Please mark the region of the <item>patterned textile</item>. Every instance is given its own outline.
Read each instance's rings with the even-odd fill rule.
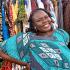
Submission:
[[[26,38],[28,40],[27,36],[26,35],[22,36],[24,35],[22,33],[18,33],[18,34],[10,38],[2,43],[0,43],[1,45],[0,46],[0,50],[7,54],[11,57],[15,58],[24,62],[29,62],[29,58],[28,54],[29,56],[28,49],[29,51],[28,47],[23,46],[26,45],[26,44],[28,41],[26,43]],[[7,61],[4,61],[4,62],[1,68],[2,68],[2,70],[5,70],[3,69],[7,70],[15,70],[13,69],[18,70],[19,68],[19,70],[23,69],[22,70],[24,69],[23,66],[17,65],[18,64],[13,64]],[[25,39],[23,40],[24,37]],[[9,67],[12,66],[11,68]],[[23,42],[24,41],[24,44]],[[22,48],[22,49],[21,50],[21,48]],[[15,55],[14,56],[14,54],[15,54]],[[8,68],[9,68],[10,69],[8,69]]]
[[[16,34],[15,30],[15,26],[13,18],[13,6],[11,1],[9,0],[8,3],[8,8],[9,14],[8,12],[9,16],[7,17],[9,17],[8,21],[9,19],[9,25],[10,29],[9,27],[10,35],[11,36],[12,36]]]
[[[66,47],[65,41],[62,41],[66,38],[64,36],[68,37],[67,36],[67,34],[62,30],[57,30],[53,35],[53,36],[49,38],[50,37],[47,37],[35,36],[35,34],[31,34],[30,38],[31,36],[30,44],[29,42],[31,49],[30,47],[30,52],[33,54],[30,55],[31,67],[32,70],[70,70],[70,57],[69,59],[70,55],[70,51],[67,46]]]
[[[30,44],[31,49],[31,53],[32,53],[30,57],[31,57],[31,64],[32,70],[70,70],[70,58],[69,60],[70,55],[70,51],[66,46],[64,43],[58,41],[54,42],[49,40],[50,41],[44,40],[39,40],[35,39],[37,40],[32,40]]]
[[[51,37],[45,36],[46,37],[38,36],[34,35],[36,34],[29,32],[31,33],[28,33],[24,34],[26,33],[21,34],[23,33],[18,33],[18,34],[12,37],[0,44],[0,48],[1,48],[0,50],[4,51],[6,53],[11,57],[15,58],[24,62],[29,62],[31,65],[31,69],[34,70],[53,70],[51,69],[56,70],[60,69],[58,70],[64,70],[62,69],[66,70],[70,70],[70,58],[69,60],[70,55],[70,51],[66,45],[67,45],[69,41],[69,37],[67,33],[63,30],[61,29],[59,29],[57,30],[53,33]]]
[[[2,70],[12,70],[12,66],[10,62],[6,61],[4,61],[2,66],[1,69]]]

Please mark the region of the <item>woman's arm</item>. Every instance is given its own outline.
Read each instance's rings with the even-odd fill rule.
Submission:
[[[0,52],[0,57],[2,57],[2,59],[6,60],[12,63],[14,63],[20,65],[28,67],[27,68],[27,70],[30,70],[30,67],[28,63],[22,62],[18,60],[16,60],[16,59],[9,56],[1,51]]]

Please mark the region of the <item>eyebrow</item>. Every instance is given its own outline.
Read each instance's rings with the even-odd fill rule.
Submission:
[[[44,16],[36,19],[35,20],[41,19],[45,17],[50,17],[47,15]]]

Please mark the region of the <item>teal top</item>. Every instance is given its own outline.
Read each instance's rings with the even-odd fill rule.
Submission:
[[[46,36],[42,37],[43,36],[36,36],[35,33],[29,32],[25,34],[26,33],[19,33],[16,35],[8,39],[1,43],[0,44],[0,50],[4,52],[10,56],[11,57],[15,58],[24,62],[24,61],[26,62],[30,62],[31,66],[31,69],[34,70],[70,70],[70,57],[69,59],[70,55],[70,51],[67,46],[69,41],[69,35],[65,31],[61,29],[57,29],[50,37]]]

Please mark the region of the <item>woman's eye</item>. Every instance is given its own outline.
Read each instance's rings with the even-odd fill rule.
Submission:
[[[40,19],[35,22],[40,22],[42,20]]]

